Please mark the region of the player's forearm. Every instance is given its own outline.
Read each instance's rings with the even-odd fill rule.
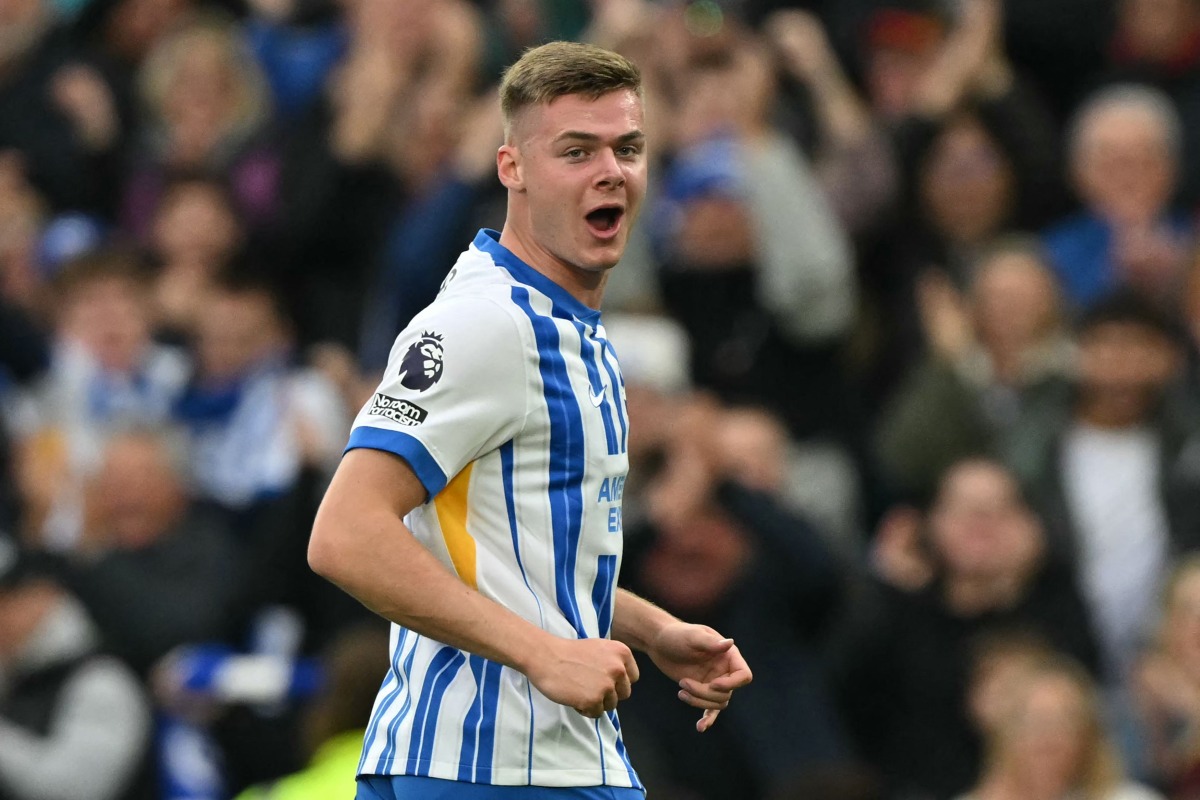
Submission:
[[[678,621],[674,616],[650,602],[624,589],[618,589],[615,599],[612,628],[612,638],[624,643],[632,649],[648,652],[659,632],[667,626]]]
[[[425,636],[527,673],[529,664],[546,646],[549,634],[463,583],[417,541],[399,519],[385,512],[344,515],[323,507],[314,529],[309,560],[314,569],[380,615]]]

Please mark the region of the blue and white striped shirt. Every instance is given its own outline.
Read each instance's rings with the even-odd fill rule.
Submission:
[[[428,491],[428,500],[405,519],[417,538],[469,585],[547,631],[562,637],[608,637],[622,550],[621,500],[627,468],[628,423],[620,367],[604,332],[600,316],[498,243],[498,233],[484,230],[459,259],[435,301],[396,339],[381,386],[357,417],[348,448],[365,447],[397,453],[409,463]],[[379,692],[364,744],[360,774],[422,776],[497,785],[642,787],[626,753],[615,711],[595,721],[545,698],[521,673],[393,625],[391,667]]]

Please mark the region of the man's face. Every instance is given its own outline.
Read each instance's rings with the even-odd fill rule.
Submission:
[[[576,271],[601,272],[614,266],[620,259],[645,192],[647,171],[642,101],[633,90],[615,90],[593,100],[580,95],[565,95],[545,104],[521,110],[514,121],[509,143],[500,150],[500,178],[510,192],[510,227],[531,254]]]
[[[240,378],[269,358],[287,348],[286,335],[276,314],[269,296],[255,291],[243,292],[219,292],[208,300],[198,322],[196,349],[201,370],[206,379],[217,381]]]
[[[137,368],[146,348],[151,344],[150,313],[145,291],[132,281],[121,277],[114,276],[96,279],[74,288],[64,304],[59,323],[59,334],[64,338],[80,343],[105,369],[116,372],[129,372]]]
[[[116,437],[108,444],[102,467],[91,486],[88,499],[90,520],[98,527],[97,534],[116,547],[136,549],[150,545],[171,529],[185,512],[186,500],[184,487],[163,443],[151,437],[131,434]]]
[[[1096,111],[1081,134],[1073,165],[1076,187],[1084,201],[1097,213],[1117,224],[1147,224],[1154,221],[1168,204],[1175,183],[1177,167],[1167,132],[1154,116],[1141,110],[1116,107]]]
[[[1080,387],[1083,394],[1094,402],[1102,402],[1110,415],[1133,425],[1148,415],[1163,390],[1173,377],[1179,364],[1178,354],[1166,336],[1138,323],[1113,321],[1095,326],[1080,337],[1078,363]]]

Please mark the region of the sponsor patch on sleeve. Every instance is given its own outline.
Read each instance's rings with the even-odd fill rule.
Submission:
[[[429,414],[425,409],[407,400],[392,397],[382,393],[375,393],[368,410],[368,414],[385,418],[403,426],[415,426],[423,423]]]

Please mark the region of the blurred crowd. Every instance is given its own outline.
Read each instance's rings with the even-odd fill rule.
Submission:
[[[1197,800],[1200,782],[1200,0],[0,0],[0,798],[7,800],[266,800],[349,796],[362,731],[387,658],[386,626],[306,569],[305,547],[314,512],[356,413],[375,386],[397,332],[429,301],[476,230],[503,224],[505,197],[493,171],[502,133],[494,85],[525,47],[560,37],[591,41],[626,53],[644,70],[653,169],[643,218],[606,291],[605,325],[626,373],[631,431],[622,582],[670,611],[733,633],[756,677],[705,736],[652,669],[621,708],[624,736],[651,797],[678,800]]]

